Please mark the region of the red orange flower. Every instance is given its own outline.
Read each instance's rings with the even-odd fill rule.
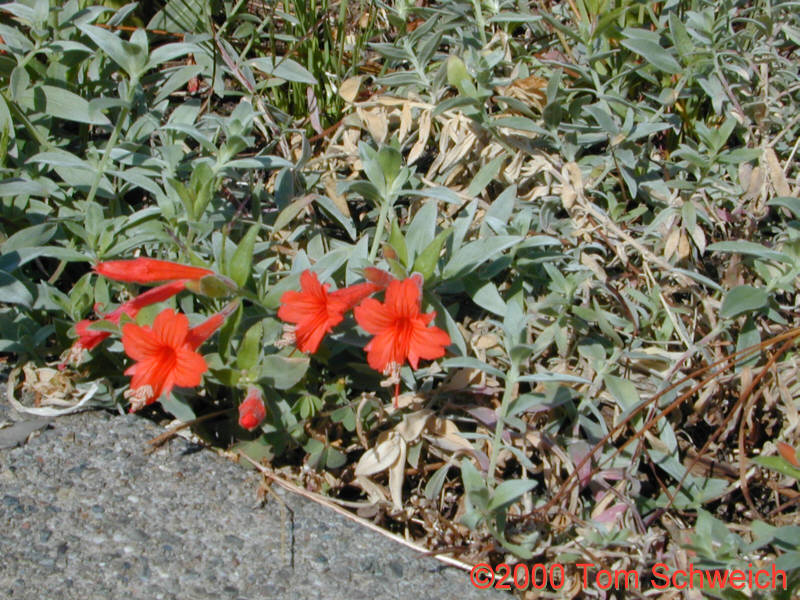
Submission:
[[[239,407],[239,425],[245,429],[251,431],[256,428],[263,422],[266,417],[266,409],[262,398],[261,391],[257,388],[251,387],[246,398]]]
[[[278,317],[287,322],[297,324],[294,333],[294,340],[298,349],[304,352],[316,352],[324,336],[343,320],[343,315],[370,294],[381,288],[373,283],[364,283],[351,286],[329,293],[328,291],[329,284],[320,284],[316,274],[306,269],[300,276],[301,292],[287,291],[281,297],[281,306],[278,312]]]
[[[130,260],[121,260],[100,262],[93,268],[97,273],[111,279],[128,282],[139,283],[148,283],[180,279],[196,280],[214,274],[212,270],[167,261],[142,257]]]
[[[376,336],[365,346],[368,363],[373,369],[396,378],[399,374],[399,368],[408,360],[412,368],[416,369],[420,359],[434,359],[442,357],[445,352],[445,347],[451,343],[449,336],[445,331],[435,326],[429,326],[435,316],[435,312],[421,313],[421,278],[416,276],[402,280],[393,280],[388,286],[384,304],[372,298],[365,299],[354,310],[354,315],[357,322],[364,330]]]
[[[123,313],[134,319],[140,310],[147,306],[164,301],[177,294],[185,288],[185,280],[178,280],[153,288],[126,302],[113,311],[104,316],[99,314],[100,320],[118,324]],[[79,362],[82,353],[93,349],[109,336],[110,332],[89,329],[89,325],[98,321],[89,319],[84,319],[75,324],[75,330],[78,336],[70,352],[70,357],[67,361]]]
[[[130,323],[123,326],[122,341],[125,352],[137,362],[126,370],[125,374],[132,376],[130,390],[125,395],[131,399],[131,412],[156,401],[162,394],[169,393],[175,386],[184,387],[193,387],[200,384],[203,374],[208,368],[203,356],[196,352],[197,347],[213,332],[204,327],[199,334],[196,330],[203,328],[203,324],[190,331],[187,317],[170,309],[165,309],[156,318],[151,328]],[[214,320],[217,325],[222,321]]]

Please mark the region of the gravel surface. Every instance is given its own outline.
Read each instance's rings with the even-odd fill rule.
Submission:
[[[472,588],[468,574],[417,554],[315,503],[274,488],[294,512],[294,545],[281,543],[281,530],[291,540],[290,527],[274,498],[261,508],[256,500],[257,475],[177,437],[152,454],[144,454],[145,442],[162,431],[144,418],[90,412],[57,418],[23,445],[0,450],[0,598],[40,600],[149,599],[231,600],[281,598],[316,599],[451,599],[504,598],[500,595]],[[0,421],[16,419],[3,403]]]

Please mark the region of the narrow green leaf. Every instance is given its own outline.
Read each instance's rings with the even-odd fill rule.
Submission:
[[[493,237],[475,240],[460,248],[445,266],[442,277],[448,279],[460,276],[474,269],[484,262],[493,258],[510,247],[520,242],[522,238],[518,236],[497,236]]]
[[[750,347],[757,345],[761,342],[761,337],[758,329],[752,316],[748,316],[737,339],[736,351],[738,352]],[[761,354],[759,350],[749,356],[737,362],[735,369],[738,373],[744,366],[753,366],[759,361]]]
[[[488,504],[487,511],[492,512],[503,507],[510,505],[527,492],[534,488],[539,483],[534,480],[520,479],[518,480],[511,480],[503,481],[494,491]]]
[[[506,153],[502,153],[484,165],[480,169],[473,178],[466,191],[467,196],[478,196],[486,187],[498,174],[507,157]]]
[[[651,64],[658,69],[670,74],[678,74],[682,72],[682,68],[678,62],[673,58],[669,51],[652,41],[640,38],[629,38],[621,41],[622,45],[643,57]]]
[[[743,255],[751,255],[764,260],[777,260],[775,261],[791,264],[794,260],[787,254],[769,249],[760,244],[744,240],[738,240],[734,241],[727,241],[714,243],[708,246],[707,250],[719,251],[742,254]]]
[[[232,257],[228,273],[231,278],[240,287],[244,287],[250,274],[255,243],[261,227],[259,224],[253,224],[238,245]]]
[[[306,69],[294,60],[280,56],[276,62],[273,57],[260,57],[249,60],[247,64],[252,68],[254,68],[268,75],[289,81],[314,85],[318,83],[316,78]]]
[[[427,281],[433,274],[436,266],[443,246],[449,236],[452,232],[452,228],[448,228],[437,235],[434,239],[417,257],[411,271],[421,273],[423,277]]]
[[[640,397],[634,385],[629,381],[613,375],[606,375],[603,379],[608,390],[617,402],[620,407],[626,413],[640,404]]]
[[[244,370],[249,369],[254,366],[258,361],[260,352],[263,329],[262,323],[259,321],[249,328],[244,336],[238,351],[236,359],[237,368]]]
[[[490,281],[480,285],[482,281],[472,277],[466,284],[467,292],[475,303],[485,309],[488,310],[501,317],[505,316],[507,308],[505,302],[499,293],[495,284]]]
[[[97,110],[93,109],[89,102],[80,96],[68,90],[59,87],[48,85],[40,85],[30,90],[34,105],[40,111],[56,118],[96,125],[111,125],[110,119]]]
[[[800,481],[800,469],[794,467],[781,457],[777,456],[757,456],[750,459],[752,462],[777,472],[785,476],[791,477],[799,481]]]
[[[82,24],[77,27],[92,39],[92,41],[128,74],[131,78],[137,78],[143,73],[147,60],[147,50],[141,46],[141,36],[137,36],[135,31],[130,42],[126,42],[107,30],[91,25]]]
[[[720,308],[720,316],[723,318],[733,318],[743,313],[757,310],[766,306],[768,299],[768,294],[765,288],[757,288],[747,285],[742,285],[731,289],[725,297]]]
[[[33,296],[24,284],[8,273],[4,271],[0,271],[0,296],[4,303],[17,304],[30,308],[33,303]]]
[[[502,371],[476,358],[463,356],[461,357],[454,357],[443,360],[440,365],[443,369],[456,368],[468,368],[477,369],[504,380],[507,375]]]
[[[400,228],[396,219],[394,219],[391,226],[391,230],[389,238],[389,244],[396,254],[398,259],[404,267],[408,267],[409,257],[405,238]]]

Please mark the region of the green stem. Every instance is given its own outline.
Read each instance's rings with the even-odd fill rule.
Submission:
[[[481,41],[484,46],[487,44],[485,29],[485,21],[483,15],[481,4],[481,0],[473,0],[473,4],[475,12],[476,22],[480,33]]]
[[[130,79],[125,105],[118,116],[116,124],[107,143],[106,147],[97,170],[97,172],[87,197],[87,204],[91,203],[94,199],[110,158],[111,151],[115,146],[121,132],[123,125],[129,114],[138,81],[138,77]]]
[[[504,392],[497,417],[497,421],[494,435],[487,477],[487,484],[490,489],[493,489],[495,484],[495,472],[500,448],[502,441],[502,435],[505,425],[505,419],[507,415],[509,407],[513,399],[514,391],[519,374],[518,364],[512,363],[511,367],[507,374]]]
[[[385,226],[385,222],[387,218],[388,209],[392,203],[391,199],[387,197],[383,199],[383,201],[375,231],[375,235],[369,255],[369,262],[374,263]]]

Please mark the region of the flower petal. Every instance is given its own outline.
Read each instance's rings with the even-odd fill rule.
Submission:
[[[284,321],[294,323],[299,323],[316,315],[317,311],[324,310],[326,305],[324,299],[318,298],[305,293],[293,291],[286,291],[281,298],[281,306],[278,311],[278,317]]]
[[[150,327],[137,325],[133,323],[128,323],[123,326],[122,331],[122,341],[125,353],[134,360],[141,361],[149,358],[157,354],[161,345]]]
[[[328,301],[329,305],[334,304],[341,308],[341,312],[346,312],[354,307],[371,294],[379,291],[381,287],[372,283],[362,283],[349,286],[342,289],[331,292],[328,296]]]
[[[256,388],[251,388],[246,398],[239,407],[239,422],[240,426],[248,430],[254,430],[266,417],[266,409],[260,391]]]
[[[75,343],[82,348],[87,350],[91,350],[101,343],[105,339],[110,336],[110,332],[90,330],[88,327],[95,321],[84,319],[75,324],[75,328],[78,338]]]
[[[393,326],[395,318],[393,314],[387,306],[372,298],[365,298],[354,310],[354,316],[360,327],[369,333],[376,335]]]
[[[450,345],[451,341],[449,335],[443,330],[437,327],[426,327],[421,320],[414,320],[413,327],[408,352],[408,358],[412,367],[416,369],[420,358],[425,359],[436,359],[444,356],[446,346]]]
[[[152,357],[137,363],[124,372],[133,376],[129,387],[134,390],[147,386],[151,388],[153,392],[152,399],[148,401],[148,404],[153,402],[161,396],[172,365],[168,362],[163,360],[162,356],[157,354]]]
[[[385,372],[388,366],[392,363],[400,364],[404,359],[399,357],[396,346],[396,341],[394,333],[390,328],[378,334],[364,347],[367,352],[367,360],[370,367],[381,373]]]
[[[122,305],[119,310],[127,314],[132,317],[135,317],[139,310],[145,307],[168,299],[177,294],[185,288],[186,284],[186,280],[178,280],[150,289]]]
[[[98,274],[114,280],[139,283],[149,283],[160,281],[183,279],[199,279],[215,273],[208,269],[190,266],[172,262],[143,257],[131,260],[104,261],[97,264],[94,269]]]
[[[296,342],[297,348],[303,352],[308,352],[312,353],[316,352],[320,344],[326,333],[330,332],[334,326],[338,324],[344,318],[340,315],[329,316],[327,312],[320,312],[315,318],[306,320],[298,325],[295,331]]]
[[[188,318],[182,313],[177,313],[171,309],[164,309],[155,319],[153,325],[153,331],[158,340],[164,345],[174,349],[179,347],[185,343],[189,328]]]
[[[175,365],[172,371],[175,385],[182,387],[194,387],[200,384],[202,380],[202,375],[209,369],[203,356],[193,350],[187,345],[176,350],[176,358]]]

